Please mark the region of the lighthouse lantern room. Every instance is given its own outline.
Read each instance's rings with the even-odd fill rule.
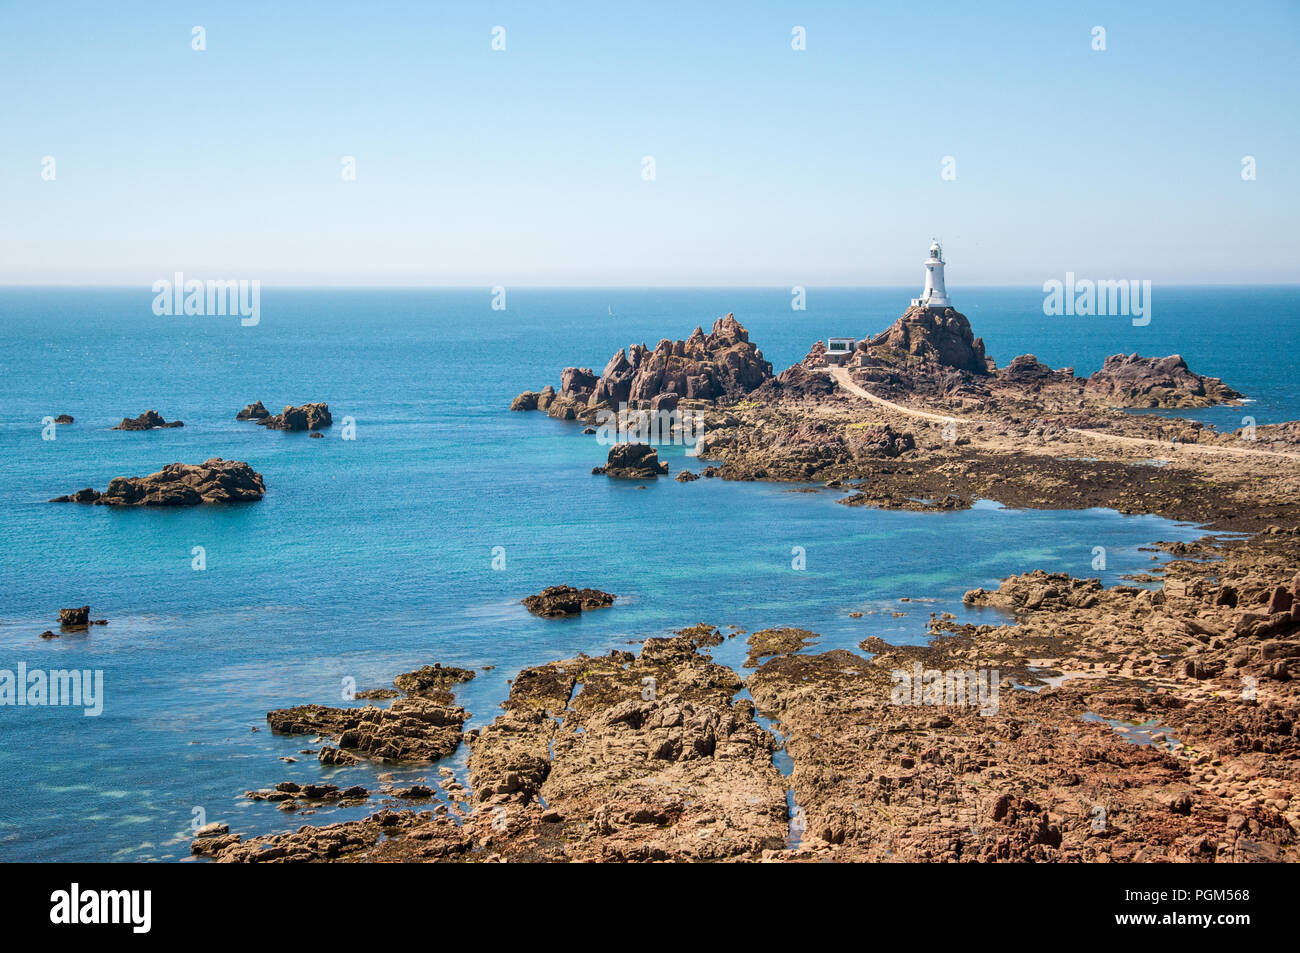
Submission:
[[[952,304],[946,292],[944,280],[944,264],[941,246],[936,240],[930,246],[929,257],[925,262],[925,284],[921,297],[912,300],[912,306],[934,309],[951,308]]]

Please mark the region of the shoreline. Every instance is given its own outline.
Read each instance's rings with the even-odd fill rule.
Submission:
[[[891,407],[870,408],[872,434],[909,432],[914,447],[900,454],[844,458],[835,435],[863,423],[860,397],[831,393],[706,407],[705,477],[821,485],[847,494],[837,502],[888,508],[954,509],[985,498],[1015,509],[1105,508],[1192,523],[1203,533],[1193,542],[1152,543],[1175,558],[1146,574],[1161,586],[1113,585],[1034,570],[967,593],[966,603],[1012,613],[998,624],[963,623],[932,613],[927,644],[896,646],[867,637],[857,653],[765,631],[747,634],[704,623],[645,640],[639,651],[561,660],[521,670],[496,719],[466,733],[470,798],[463,816],[387,808],[369,818],[228,843],[195,841],[195,852],[218,860],[703,861],[1235,861],[1300,859],[1300,696],[1288,667],[1300,654],[1300,543],[1300,466],[1285,458],[1174,449],[1153,459],[1150,445],[1111,444],[1069,427],[967,422],[968,441],[945,440],[938,420],[918,422]],[[891,695],[894,672],[983,673],[997,712],[957,703],[899,704]],[[713,661],[708,649],[748,634],[756,666],[746,675]],[[1133,419],[1137,430],[1184,425]]]

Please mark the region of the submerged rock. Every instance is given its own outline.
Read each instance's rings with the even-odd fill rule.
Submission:
[[[250,502],[260,500],[265,492],[264,479],[245,462],[211,458],[198,465],[172,463],[155,473],[142,477],[115,477],[102,494],[89,488],[70,495],[53,498],[50,502],[69,502],[127,506],[188,506],[208,503]]]
[[[183,427],[183,421],[167,421],[154,410],[148,410],[134,418],[124,418],[121,423],[112,429],[128,431],[141,431],[155,429],[165,429]]]
[[[547,587],[538,594],[529,596],[521,600],[527,609],[534,614],[552,618],[578,614],[585,610],[591,610],[610,607],[618,596],[591,588],[579,589],[565,585]]]

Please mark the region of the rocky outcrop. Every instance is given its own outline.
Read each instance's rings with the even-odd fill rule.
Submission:
[[[154,410],[148,410],[134,418],[124,418],[121,423],[113,428],[113,430],[133,431],[142,431],[156,429],[180,428],[184,426],[183,421],[167,421]]]
[[[1111,406],[1136,408],[1179,407],[1204,407],[1236,400],[1243,396],[1217,378],[1205,377],[1191,372],[1182,357],[1177,355],[1161,358],[1145,358],[1133,354],[1108,356],[1100,370],[1089,377],[1084,390],[1086,397]]]
[[[1073,368],[1064,368],[1060,370],[1054,370],[1041,362],[1032,353],[1015,357],[1008,365],[996,372],[1000,381],[1024,388],[1031,388],[1047,383],[1072,383],[1077,380],[1073,374]]]
[[[747,330],[730,313],[716,321],[707,336],[699,326],[685,341],[661,340],[652,352],[643,343],[614,354],[593,388],[591,398],[593,403],[645,405],[660,395],[673,394],[680,398],[709,400],[740,396],[755,389],[772,376],[772,367],[750,341]]]
[[[592,473],[623,479],[649,479],[669,472],[668,463],[659,461],[657,450],[647,444],[635,443],[616,443],[609,449],[606,465],[593,468]]]
[[[236,416],[236,420],[242,421],[249,420],[261,420],[270,416],[270,414],[260,400],[247,405]]]
[[[310,403],[299,406],[286,405],[281,414],[267,416],[256,421],[261,426],[276,430],[291,431],[315,431],[332,425],[332,416],[326,403]]]
[[[810,631],[792,627],[782,627],[762,630],[752,633],[747,640],[749,647],[748,655],[743,667],[750,668],[757,667],[764,658],[797,653],[819,640],[819,635]]]
[[[71,415],[65,414],[61,414],[54,418],[54,423],[57,425],[69,425],[74,423],[74,419]]]
[[[315,704],[271,711],[266,719],[274,733],[324,735],[332,737],[340,748],[378,760],[401,762],[426,762],[436,760],[454,751],[460,743],[466,714],[463,708],[441,704],[427,699],[414,697],[395,700],[387,710],[368,705],[361,708],[331,708]]]
[[[888,423],[880,426],[861,428],[849,428],[848,446],[856,453],[888,458],[897,457],[905,452],[914,450],[916,446],[914,436],[909,432],[896,432]]]
[[[264,479],[245,462],[211,458],[198,465],[174,463],[155,473],[142,477],[116,477],[102,494],[88,487],[73,494],[54,498],[51,502],[69,502],[121,506],[189,506],[210,503],[250,502],[260,500],[265,492]]]
[[[454,685],[472,680],[476,675],[473,671],[455,667],[445,667],[435,663],[395,677],[393,684],[398,689],[412,697],[419,697],[431,699],[445,705],[453,701],[451,690]]]
[[[819,398],[829,396],[835,390],[835,384],[828,374],[825,343],[818,339],[814,344],[805,358],[800,362],[786,369],[774,378],[763,383],[752,396],[757,400],[788,398]]]
[[[748,331],[730,313],[716,321],[708,335],[698,326],[687,340],[661,340],[653,350],[641,343],[616,352],[598,376],[591,368],[567,367],[561,375],[561,390],[524,391],[511,403],[511,410],[541,410],[561,419],[591,419],[595,408],[616,409],[621,403],[635,408],[674,409],[681,400],[709,401],[746,395],[772,378],[772,366],[749,339]]]
[[[59,622],[61,626],[72,627],[83,627],[89,625],[89,605],[80,607],[59,609]]]
[[[591,588],[579,589],[565,585],[547,587],[539,593],[527,597],[522,600],[523,605],[533,614],[549,618],[554,618],[580,614],[581,612],[610,607],[618,596]]]
[[[911,306],[894,324],[859,347],[858,353],[887,364],[909,364],[917,362],[957,369],[977,375],[986,375],[990,370],[982,338],[974,338],[967,316],[950,308],[939,310]]]

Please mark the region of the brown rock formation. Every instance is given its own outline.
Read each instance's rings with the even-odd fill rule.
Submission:
[[[254,403],[250,403],[236,415],[236,420],[261,420],[270,416],[270,415],[260,400]]]
[[[668,463],[659,461],[657,450],[647,444],[637,443],[617,443],[610,447],[605,465],[593,468],[592,473],[623,479],[646,479],[669,473]]]
[[[332,418],[327,403],[310,403],[299,406],[286,405],[281,414],[267,416],[257,420],[258,425],[277,430],[292,431],[315,431],[332,425]]]
[[[611,606],[618,596],[590,588],[579,589],[566,585],[547,587],[539,593],[524,598],[522,602],[529,611],[537,615],[550,618],[562,617]]]
[[[155,429],[165,429],[183,427],[183,422],[179,421],[168,422],[154,410],[148,410],[134,418],[124,418],[121,423],[113,428],[113,430],[140,431]]]
[[[1132,354],[1108,356],[1101,369],[1089,377],[1084,389],[1085,396],[1110,406],[1141,408],[1168,407],[1204,407],[1239,399],[1242,395],[1226,385],[1219,378],[1205,377],[1191,372],[1182,357],[1177,355],[1161,358],[1145,358]]]
[[[89,488],[70,495],[53,498],[50,502],[70,502],[125,506],[187,506],[210,503],[250,502],[260,500],[265,492],[264,479],[245,462],[211,458],[198,465],[174,463],[153,474],[142,477],[116,477],[102,494]]]
[[[859,347],[859,353],[865,353],[870,359],[888,364],[911,363],[935,364],[979,375],[986,375],[990,371],[982,338],[974,338],[967,316],[950,308],[939,310],[910,306],[894,324]]]

